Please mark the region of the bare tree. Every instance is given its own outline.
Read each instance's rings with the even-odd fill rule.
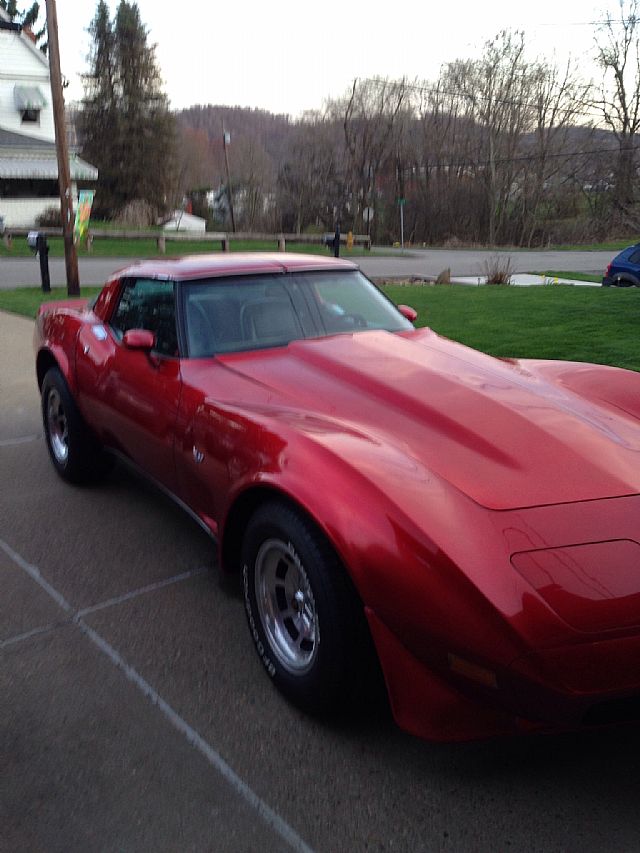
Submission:
[[[291,144],[278,173],[278,202],[284,227],[289,228],[299,234],[309,225],[320,225],[326,229],[333,227],[333,207],[341,209],[344,201],[344,191],[341,173],[340,153],[336,141],[336,124],[319,113],[305,115],[292,131]]]
[[[575,168],[575,156],[570,150],[572,128],[579,120],[590,95],[590,85],[580,80],[573,64],[569,59],[563,69],[546,63],[538,63],[531,68],[531,89],[529,95],[532,101],[534,126],[532,144],[521,144],[522,157],[520,205],[521,209],[521,230],[518,243],[531,246],[535,236],[543,227],[541,212],[548,209],[554,186],[559,185],[560,192],[566,195],[566,184]]]
[[[275,196],[273,192],[275,173],[273,162],[258,139],[239,136],[233,140],[233,155],[231,159],[232,182],[234,194],[234,203],[241,229],[249,231],[263,227],[270,218],[272,211],[275,207]]]
[[[614,19],[609,12],[605,12],[605,19],[596,37],[596,56],[603,73],[599,98],[595,100],[595,105],[601,112],[605,124],[614,133],[618,146],[618,161],[614,179],[615,193],[615,203],[626,218],[632,215],[631,207],[636,199],[636,161],[634,139],[640,128],[640,58],[639,29],[640,21],[638,0],[619,0],[619,17]]]
[[[503,31],[487,43],[481,60],[456,62],[450,68],[451,84],[465,96],[470,113],[480,128],[477,167],[485,182],[488,223],[488,239],[491,244],[505,237],[505,223],[512,200],[516,171],[516,156],[522,135],[532,128],[533,113],[530,101],[531,69],[524,55],[525,47],[524,35],[520,32]]]
[[[374,230],[377,226],[376,212],[378,207],[376,182],[391,159],[397,147],[395,135],[398,129],[398,119],[407,95],[406,80],[394,81],[380,80],[355,80],[346,101],[333,105],[343,111],[344,136],[350,171],[353,196],[352,210],[354,231],[363,221],[363,212],[366,208],[373,213]],[[365,221],[366,233],[371,233],[371,215]]]
[[[212,147],[205,131],[184,127],[179,129],[179,141],[176,174],[176,199],[179,203],[181,198],[191,192],[211,189],[216,183],[216,177],[221,169],[217,170]]]
[[[420,89],[420,98],[416,107],[419,130],[412,135],[414,143],[414,168],[422,221],[423,238],[432,243],[448,239],[480,240],[486,220],[482,192],[478,193],[477,164],[479,144],[479,128],[466,98],[460,96],[455,84],[462,71],[457,62],[445,67],[435,85],[424,84]]]

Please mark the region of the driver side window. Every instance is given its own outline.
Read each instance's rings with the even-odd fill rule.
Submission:
[[[131,329],[145,329],[153,332],[156,337],[154,351],[165,356],[174,357],[179,355],[176,322],[175,295],[175,286],[173,282],[150,279],[126,279],[124,283],[117,305],[112,316],[110,325],[119,340],[121,340],[125,332]]]

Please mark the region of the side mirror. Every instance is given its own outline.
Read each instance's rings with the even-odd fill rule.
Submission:
[[[149,330],[141,329],[131,329],[126,331],[123,337],[123,342],[126,347],[130,349],[139,350],[150,352],[155,347],[155,334]]]
[[[403,316],[412,323],[417,319],[418,315],[417,311],[411,307],[403,304],[398,305],[398,309]]]

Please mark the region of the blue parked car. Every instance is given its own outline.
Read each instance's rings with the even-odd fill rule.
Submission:
[[[602,280],[602,286],[620,286],[624,287],[633,286],[640,286],[640,243],[639,243],[626,248],[615,257],[607,267]]]

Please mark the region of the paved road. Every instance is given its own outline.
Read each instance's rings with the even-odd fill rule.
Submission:
[[[217,574],[211,541],[175,506],[120,468],[102,486],[85,489],[68,487],[54,475],[42,440],[30,349],[31,322],[0,313],[0,686],[0,851],[41,851],[277,851],[313,849],[333,853],[360,851],[513,851],[576,852],[640,850],[640,728],[439,746],[410,738],[382,719],[350,726],[324,724],[304,716],[285,704],[265,678],[246,630],[240,590]]]
[[[472,250],[425,249],[404,254],[400,253],[390,257],[379,257],[371,256],[360,261],[363,270],[370,276],[423,275],[429,277],[434,277],[444,270],[450,269],[453,276],[482,276],[485,271],[485,265],[491,262],[497,257],[503,260],[509,259],[512,272],[536,272],[557,271],[591,272],[600,275],[613,256],[612,252],[523,251],[503,252]]]
[[[407,252],[385,257],[368,256],[356,259],[366,274],[372,277],[399,276],[417,276],[434,277],[449,267],[453,275],[483,275],[486,263],[497,256],[510,258],[513,272],[577,271],[601,274],[615,253],[578,251],[574,252],[533,251],[496,252],[476,250],[454,250],[431,249]],[[38,260],[29,258],[15,259],[1,258],[0,263],[0,288],[11,288],[22,285],[40,283]],[[131,263],[131,259],[99,258],[80,258],[79,263],[81,284],[101,284],[114,270]],[[66,283],[64,260],[54,258],[49,260],[52,285],[62,285]]]

